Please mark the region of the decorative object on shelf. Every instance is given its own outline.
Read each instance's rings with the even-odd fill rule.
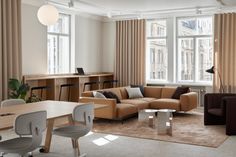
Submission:
[[[206,70],[207,73],[215,74],[215,72],[217,72],[220,82],[220,91],[219,89],[220,93],[224,93],[224,89],[221,76],[218,70],[213,66],[211,68]]]
[[[46,5],[41,6],[38,11],[37,15],[38,19],[40,22],[41,23],[44,25],[49,26],[55,24],[59,18],[59,14],[57,8],[55,6],[48,4],[44,4]]]
[[[30,103],[42,101],[42,99],[37,96],[38,95],[32,94],[32,96],[31,96],[27,99],[26,103]]]
[[[19,80],[12,78],[11,78],[8,83],[8,88],[9,86],[10,92],[9,97],[13,99],[23,99],[25,100],[26,95],[29,90],[29,85],[19,81]]]

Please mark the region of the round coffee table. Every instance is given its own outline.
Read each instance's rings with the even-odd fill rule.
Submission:
[[[176,112],[176,110],[170,109],[160,109],[156,112],[158,113],[157,116],[157,126],[158,134],[165,134],[172,135],[172,128],[173,122],[172,124],[173,116],[173,112]]]

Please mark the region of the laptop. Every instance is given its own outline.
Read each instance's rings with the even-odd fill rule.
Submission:
[[[83,68],[77,68],[77,74],[80,75],[85,75]]]

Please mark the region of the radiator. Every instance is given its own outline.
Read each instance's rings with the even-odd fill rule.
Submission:
[[[197,86],[192,87],[190,86],[192,92],[196,92],[198,95],[198,107],[203,107],[204,105],[204,96],[206,92],[206,90],[204,86],[195,87]]]

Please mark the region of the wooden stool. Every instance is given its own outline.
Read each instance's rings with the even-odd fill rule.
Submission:
[[[32,97],[33,95],[33,91],[38,90],[40,90],[41,93],[40,96],[41,101],[43,96],[43,91],[48,89],[50,87],[46,86],[39,86],[37,87],[33,87],[31,88],[31,92],[30,96]]]
[[[84,83],[83,92],[85,91],[85,87],[88,85],[91,87],[93,85],[101,83],[98,81],[92,81],[90,82],[86,82]]]
[[[60,85],[59,99],[60,102],[61,100],[61,96],[63,87],[64,88],[68,88],[69,91],[68,92],[67,100],[69,101],[70,97],[71,89],[72,86],[74,86],[74,84],[64,84]]]
[[[114,87],[114,83],[116,88],[118,84],[118,80],[105,80],[107,81],[103,81],[103,90],[105,86],[105,84],[109,84],[113,86],[111,87]]]

